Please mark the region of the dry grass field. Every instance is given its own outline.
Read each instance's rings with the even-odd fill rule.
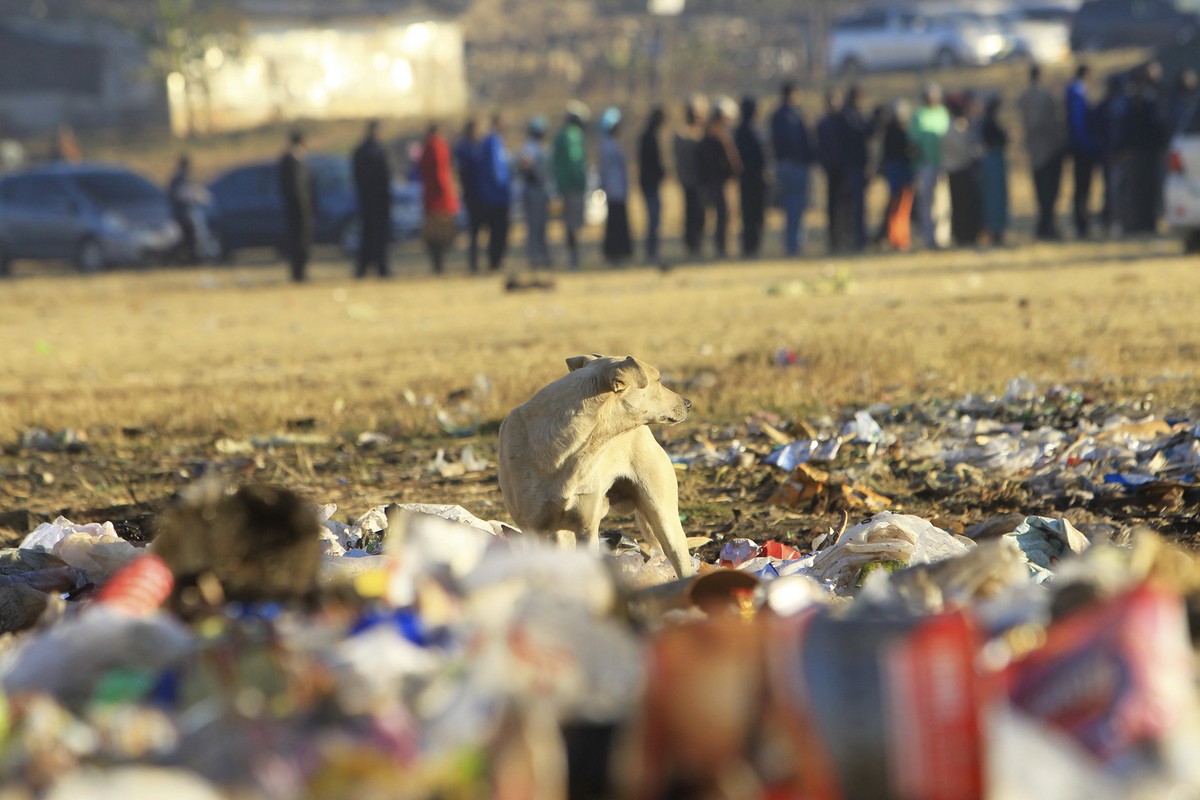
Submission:
[[[864,406],[998,391],[1013,377],[1073,385],[1099,397],[1151,399],[1154,410],[1195,403],[1200,337],[1198,266],[1169,238],[1134,241],[888,255],[682,266],[666,274],[643,268],[559,274],[555,291],[504,293],[499,276],[427,278],[418,252],[406,253],[398,279],[352,282],[347,265],[332,259],[316,263],[311,283],[294,287],[275,262],[193,270],[122,271],[90,278],[29,266],[0,289],[0,337],[5,343],[0,382],[0,511],[21,513],[9,528],[68,509],[78,517],[145,509],[208,469],[286,484],[355,514],[384,501],[467,502],[482,516],[504,516],[492,471],[447,481],[422,469],[439,446],[456,450],[469,441],[484,458],[494,459],[495,430],[506,411],[564,370],[563,358],[580,352],[634,353],[679,382],[708,371],[717,379],[687,389],[695,405],[692,420],[666,437],[687,437],[768,409],[792,421]],[[35,452],[17,446],[23,433],[34,427],[82,432],[88,447],[81,453]],[[455,410],[463,395],[477,407],[479,434],[452,441],[438,425],[437,409]],[[718,520],[729,511],[685,491],[697,513]],[[363,432],[383,432],[392,442],[378,449],[355,446]],[[773,359],[780,348],[796,353],[798,365],[781,369]]]

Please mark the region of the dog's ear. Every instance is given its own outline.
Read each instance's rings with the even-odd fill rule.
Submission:
[[[582,368],[593,361],[603,357],[598,354],[590,354],[571,357],[565,360],[570,372],[572,372]]]
[[[610,385],[613,392],[619,394],[630,388],[646,388],[649,383],[649,378],[642,366],[634,357],[628,356],[625,360],[612,365],[610,372]]]

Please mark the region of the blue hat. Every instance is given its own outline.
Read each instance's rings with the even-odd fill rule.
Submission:
[[[614,106],[606,108],[602,114],[599,123],[602,131],[609,132],[620,123],[622,116],[620,109]]]
[[[537,136],[545,134],[548,128],[548,119],[543,115],[536,115],[529,120],[528,127],[530,134]]]

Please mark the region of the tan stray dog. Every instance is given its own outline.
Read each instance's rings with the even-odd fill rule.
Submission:
[[[691,402],[662,386],[658,370],[630,356],[624,359],[594,355],[567,358],[570,373],[546,386],[507,416],[500,428],[498,481],[514,522],[525,532],[556,537],[560,544],[570,545],[585,537],[592,549],[599,550],[599,525],[611,506],[623,511],[634,511],[641,533],[663,550],[679,577],[687,577],[693,570],[678,512],[678,485],[673,465],[646,425],[677,424],[686,418]]]

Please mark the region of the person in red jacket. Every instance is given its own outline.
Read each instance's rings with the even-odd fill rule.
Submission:
[[[431,260],[434,274],[443,273],[445,252],[453,242],[457,231],[456,217],[459,207],[452,179],[450,149],[447,140],[441,135],[437,123],[429,125],[423,142],[419,166],[419,173],[422,181],[424,216],[423,235]]]

